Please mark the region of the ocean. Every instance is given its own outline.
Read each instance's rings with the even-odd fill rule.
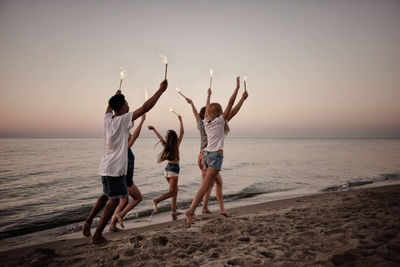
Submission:
[[[400,139],[279,139],[257,138],[226,138],[225,143],[223,168],[221,173],[224,184],[223,190],[226,204],[235,203],[239,205],[276,199],[347,189],[363,185],[375,186],[393,183],[400,183]],[[59,229],[60,234],[80,231],[81,224],[88,215],[96,200],[102,193],[101,179],[97,172],[103,148],[103,139],[4,139],[0,140],[0,239],[5,240],[15,237],[50,229]],[[161,150],[161,145],[154,139],[138,139],[132,147],[136,158],[134,180],[143,195],[143,201],[127,215],[126,220],[136,220],[150,215],[152,210],[152,200],[167,192],[168,186],[163,174],[166,163],[156,164],[156,157]],[[184,139],[181,145],[180,156],[181,172],[179,178],[178,209],[184,210],[188,208],[201,183],[201,174],[197,164],[199,145],[199,139]],[[170,200],[159,203],[160,212],[170,212]],[[216,203],[215,192],[213,190],[211,203]]]

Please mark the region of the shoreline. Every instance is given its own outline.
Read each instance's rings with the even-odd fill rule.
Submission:
[[[244,198],[240,198],[232,201],[226,200],[224,202],[226,209],[239,208],[244,208],[269,202],[273,202],[296,198],[344,191],[349,190],[356,190],[366,188],[371,188],[395,185],[400,184],[397,180],[390,181],[382,180],[384,181],[364,182],[358,183],[353,186],[346,184],[339,186],[334,186],[319,190],[302,188],[284,191],[279,191],[261,194],[257,194],[253,196]],[[28,246],[34,246],[56,241],[74,239],[78,239],[82,237],[81,230],[81,226],[84,219],[80,222],[56,227],[21,235],[9,237],[0,240],[0,253],[3,252]],[[171,222],[171,214],[167,211],[161,211],[153,216],[149,222],[150,214],[146,216],[136,217],[132,219],[123,220],[127,231],[134,229],[158,224]],[[219,208],[216,200],[209,203],[209,207],[212,212],[217,212]],[[90,229],[94,232],[100,217],[96,217]],[[178,212],[184,213],[188,207],[179,207]],[[183,214],[174,219],[172,216],[172,220],[185,218]],[[104,233],[108,233],[108,226],[104,229]],[[201,215],[199,207],[196,214]],[[99,216],[102,215],[100,211]],[[334,190],[328,190],[332,188]]]
[[[119,262],[123,264],[152,264],[157,262],[163,265],[169,264],[168,259],[172,257],[177,264],[210,264],[218,263],[255,264],[293,263],[294,258],[310,264],[334,264],[338,262],[371,262],[370,256],[376,256],[374,252],[381,248],[385,257],[374,257],[372,261],[378,263],[400,263],[400,184],[378,187],[352,188],[351,190],[324,193],[272,201],[228,209],[233,218],[224,218],[216,212],[210,215],[202,215],[203,220],[194,224],[191,228],[186,228],[182,214],[176,221],[164,222],[129,229],[116,233],[109,233],[106,229],[104,235],[110,242],[102,246],[89,245],[90,239],[83,237],[60,240],[2,251],[0,255],[1,262],[7,265],[29,265],[33,264],[46,265],[97,265],[104,264],[108,265]],[[330,247],[331,253],[326,251],[326,244]],[[311,241],[308,246],[304,245]],[[331,225],[332,220],[336,222]]]

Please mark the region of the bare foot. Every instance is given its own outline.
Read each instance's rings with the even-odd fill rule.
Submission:
[[[118,220],[121,227],[124,228],[123,219],[123,217],[118,213],[115,215]]]
[[[82,232],[84,236],[89,237],[91,236],[90,228],[90,224],[89,223],[85,221],[82,226]]]
[[[195,214],[190,214],[186,212],[185,214],[186,216],[186,223],[188,227],[191,227],[191,219],[194,215]]]
[[[171,213],[173,214],[171,215],[178,215],[182,214],[182,212],[178,212],[176,211]]]
[[[92,238],[92,242],[90,243],[98,245],[100,244],[104,244],[108,242],[108,240],[106,239],[101,235],[96,237],[95,236]]]
[[[225,211],[224,212],[220,212],[220,215],[223,215],[225,217],[232,217],[230,214]]]
[[[193,214],[192,217],[194,220],[198,221],[203,220],[201,218]]]
[[[202,213],[204,213],[211,214],[212,212],[208,209],[202,209]]]
[[[122,231],[122,230],[118,228],[115,224],[111,224],[109,228],[109,231],[112,232],[118,232]]]
[[[154,210],[153,208],[155,214],[156,212],[157,214],[158,209],[157,208],[157,204],[156,200],[153,200],[153,204]]]

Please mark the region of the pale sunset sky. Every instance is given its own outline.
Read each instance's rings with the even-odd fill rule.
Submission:
[[[400,0],[288,0],[240,1],[236,0],[192,1],[101,1],[73,0],[65,1],[43,0],[0,0],[0,137],[37,137],[78,138],[101,137],[103,133],[103,118],[108,100],[118,88],[120,66],[125,65],[127,72],[122,88],[132,111],[144,103],[144,88],[147,83],[149,95],[157,90],[165,72],[159,54],[168,56],[168,89],[148,116],[144,126],[152,124],[162,132],[170,128],[178,130],[178,120],[169,110],[170,105],[183,116],[187,137],[197,137],[197,131],[190,107],[176,91],[176,87],[193,100],[198,109],[205,104],[206,93],[209,83],[209,68],[214,69],[212,102],[220,102],[224,108],[235,87],[235,76],[247,76],[249,97],[236,117],[230,123],[232,137],[400,137]],[[145,129],[142,136],[153,136]],[[238,98],[244,92],[242,83]]]

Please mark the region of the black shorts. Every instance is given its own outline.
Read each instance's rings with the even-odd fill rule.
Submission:
[[[127,170],[126,181],[127,187],[131,187],[134,183],[133,182],[133,175],[134,171],[133,169],[129,169]]]

